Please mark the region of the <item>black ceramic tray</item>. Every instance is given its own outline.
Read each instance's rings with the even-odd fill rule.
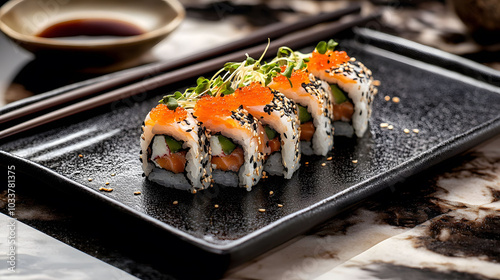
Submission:
[[[143,176],[139,160],[139,140],[143,118],[164,94],[191,85],[192,81],[136,96],[44,127],[1,144],[0,165],[16,164],[20,171],[48,180],[56,189],[73,192],[83,199],[111,207],[126,215],[132,220],[141,222],[145,236],[152,232],[156,242],[168,244],[172,250],[168,252],[155,252],[155,248],[147,249],[170,261],[196,263],[196,271],[219,274],[228,269],[242,263],[304,232],[370,195],[429,167],[468,149],[500,132],[500,88],[493,84],[499,81],[499,73],[476,64],[417,44],[373,31],[363,29],[337,37],[341,48],[367,65],[381,83],[375,102],[369,130],[363,138],[351,139],[336,137],[334,150],[329,154],[333,160],[322,157],[303,157],[302,166],[290,180],[273,177],[263,180],[249,192],[243,189],[216,186],[195,195],[149,183]],[[385,96],[401,98],[399,103],[384,101]],[[380,123],[392,124],[394,129],[381,128]],[[99,191],[100,187],[113,188],[112,192]],[[303,51],[311,51],[312,46]]]

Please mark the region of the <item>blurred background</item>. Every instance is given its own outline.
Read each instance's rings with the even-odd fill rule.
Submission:
[[[186,11],[186,17],[177,30],[146,54],[126,62],[81,69],[67,61],[48,61],[37,59],[30,53],[20,48],[1,34],[0,39],[0,106],[17,100],[48,91],[69,84],[115,71],[159,60],[169,60],[189,55],[241,38],[253,31],[277,22],[293,21],[303,17],[341,8],[353,2],[362,3],[362,14],[369,14],[379,10],[384,14],[379,21],[367,27],[399,36],[455,54],[479,62],[495,69],[500,69],[500,32],[500,6],[496,0],[404,0],[400,1],[382,0],[360,1],[320,1],[302,0],[298,1],[278,0],[267,1],[249,0],[228,1],[198,0],[180,0]],[[50,6],[50,1],[39,3]],[[0,4],[5,4],[6,0],[1,0]]]

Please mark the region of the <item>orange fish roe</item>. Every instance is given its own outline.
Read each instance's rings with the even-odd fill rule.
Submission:
[[[151,126],[155,124],[164,125],[171,124],[175,122],[181,121],[187,118],[187,112],[183,107],[179,107],[174,110],[168,109],[167,105],[163,104],[159,104],[154,108],[151,111],[149,115],[151,119],[146,122],[146,125]]]
[[[268,104],[272,101],[274,96],[271,91],[270,88],[262,86],[260,83],[255,82],[246,87],[238,88],[234,94],[234,98],[239,102],[245,106],[253,106],[264,105]]]
[[[302,84],[302,83],[309,84],[310,82],[308,73],[303,70],[295,70],[291,75],[290,79],[291,83],[292,81],[293,89],[297,90]],[[277,84],[277,86],[281,88],[286,89],[290,88],[290,83],[286,77],[282,75],[279,75],[273,78],[273,82]],[[282,72],[285,71],[286,67],[287,66],[281,66]]]
[[[309,62],[308,63],[308,68],[312,70],[327,70],[349,61],[350,57],[343,51],[333,51],[329,50],[324,54],[319,53],[315,50],[312,54]]]
[[[231,116],[233,111],[238,108],[239,104],[236,100],[233,95],[230,95],[222,97],[214,97],[206,95],[201,98],[196,104],[194,111],[194,115],[202,122],[207,122],[209,121],[215,125],[223,123],[229,124],[224,120]]]

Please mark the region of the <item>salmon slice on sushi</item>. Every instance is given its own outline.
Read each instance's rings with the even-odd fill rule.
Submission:
[[[198,100],[194,108],[193,113],[202,126],[210,132],[209,151],[211,155],[212,175],[215,183],[233,187],[243,187],[250,191],[253,186],[258,183],[262,176],[263,167],[263,163],[270,150],[266,144],[268,139],[264,129],[261,124],[238,103],[234,96],[224,96],[216,97],[205,95]]]
[[[143,171],[149,180],[159,184],[193,192],[209,187],[211,183],[211,171],[210,156],[206,148],[207,144],[207,135],[205,129],[199,126],[197,120],[186,109],[179,107],[171,110],[167,104],[159,104],[149,112],[145,119],[142,129],[143,131],[140,142],[141,148],[141,159]]]

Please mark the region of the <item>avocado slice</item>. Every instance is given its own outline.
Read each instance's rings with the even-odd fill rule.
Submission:
[[[182,142],[176,140],[169,136],[165,135],[165,140],[171,153],[175,153],[182,149]]]
[[[266,126],[268,125],[264,126],[266,134],[267,134],[269,140],[271,140],[275,138],[277,134],[277,132],[268,126]]]
[[[225,154],[228,155],[232,153],[232,152],[236,147],[236,145],[230,140],[224,136],[220,135],[218,135],[218,139],[222,149]]]
[[[304,123],[312,119],[312,118],[311,114],[306,110],[308,109],[302,106],[298,105],[297,104],[298,110],[299,119],[300,123]]]
[[[330,85],[330,86],[335,103],[336,104],[340,104],[348,100],[345,94],[337,85],[334,84]]]

